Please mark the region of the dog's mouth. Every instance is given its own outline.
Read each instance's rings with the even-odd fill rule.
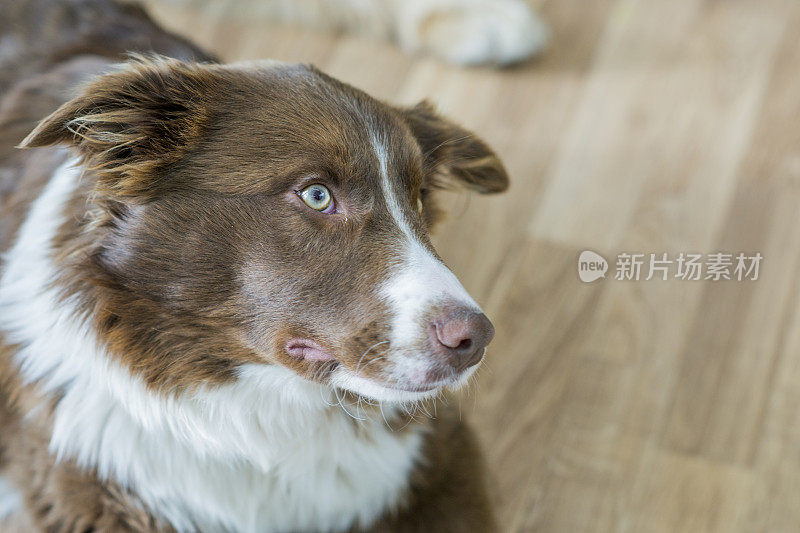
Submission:
[[[331,385],[375,400],[410,401],[432,397],[438,394],[445,388],[456,389],[467,380],[473,368],[463,372],[420,371],[414,380],[409,376],[404,379],[381,380],[369,377],[358,371],[346,368],[343,364],[337,364],[334,371],[330,376]],[[311,363],[340,362],[329,349],[314,340],[306,338],[293,338],[285,343],[285,351],[290,357]]]
[[[412,403],[434,398],[440,394],[444,389],[457,389],[468,380],[472,372],[467,372],[458,378],[454,378],[428,383],[420,383],[409,380],[384,382],[362,376],[341,366],[331,374],[331,385],[369,399],[381,402],[398,403]]]

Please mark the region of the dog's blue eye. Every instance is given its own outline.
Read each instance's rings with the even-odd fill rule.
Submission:
[[[299,195],[305,204],[318,211],[325,211],[332,206],[333,199],[330,191],[325,186],[318,184],[313,184],[300,191]]]

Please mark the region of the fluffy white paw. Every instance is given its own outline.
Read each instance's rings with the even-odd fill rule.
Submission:
[[[548,27],[524,0],[400,0],[397,11],[397,35],[401,46],[408,51],[432,54],[455,64],[474,65],[480,64],[505,65],[521,61],[534,55],[545,47],[549,37]]]

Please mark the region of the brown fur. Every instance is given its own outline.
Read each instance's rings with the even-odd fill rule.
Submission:
[[[54,245],[63,297],[75,297],[114,357],[155,391],[176,394],[229,381],[242,363],[280,364],[321,383],[339,363],[381,380],[389,346],[362,355],[385,337],[389,315],[369,289],[383,275],[397,235],[380,196],[373,194],[377,169],[363,125],[370,122],[387,135],[392,162],[409,194],[403,201],[420,239],[430,247],[427,232],[435,222],[434,190],[452,181],[482,192],[498,192],[508,185],[501,162],[481,140],[434,113],[427,103],[405,110],[384,104],[307,66],[281,66],[262,70],[142,56],[74,91],[88,75],[109,71],[109,60],[126,51],[157,52],[206,61],[209,56],[154,26],[139,9],[92,1],[16,2],[9,15],[18,22],[0,30],[19,34],[21,45],[0,64],[19,66],[17,78],[0,77],[0,192],[3,250],[11,244],[22,219],[63,156],[51,149],[13,151],[11,146],[39,147],[65,143],[80,154],[86,171]],[[5,472],[24,493],[26,513],[15,518],[44,531],[165,531],[132,494],[47,453],[50,408],[23,422],[22,413],[57,402],[22,384],[10,359],[15,347],[6,345],[0,353],[0,442]],[[477,446],[469,430],[449,411],[435,421],[418,422],[431,425],[425,458],[412,480],[405,511],[383,519],[375,531],[486,531],[492,524]],[[292,191],[322,178],[329,184],[342,209],[331,217],[307,212]],[[337,354],[336,361],[317,363],[289,357],[283,346],[292,337],[313,337]],[[425,208],[415,214],[420,194]],[[43,32],[33,22],[44,19]]]

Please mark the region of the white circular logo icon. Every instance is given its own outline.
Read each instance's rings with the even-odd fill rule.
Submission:
[[[578,261],[578,273],[581,281],[588,283],[604,277],[608,269],[608,262],[600,255],[590,250],[586,250],[580,253]]]

